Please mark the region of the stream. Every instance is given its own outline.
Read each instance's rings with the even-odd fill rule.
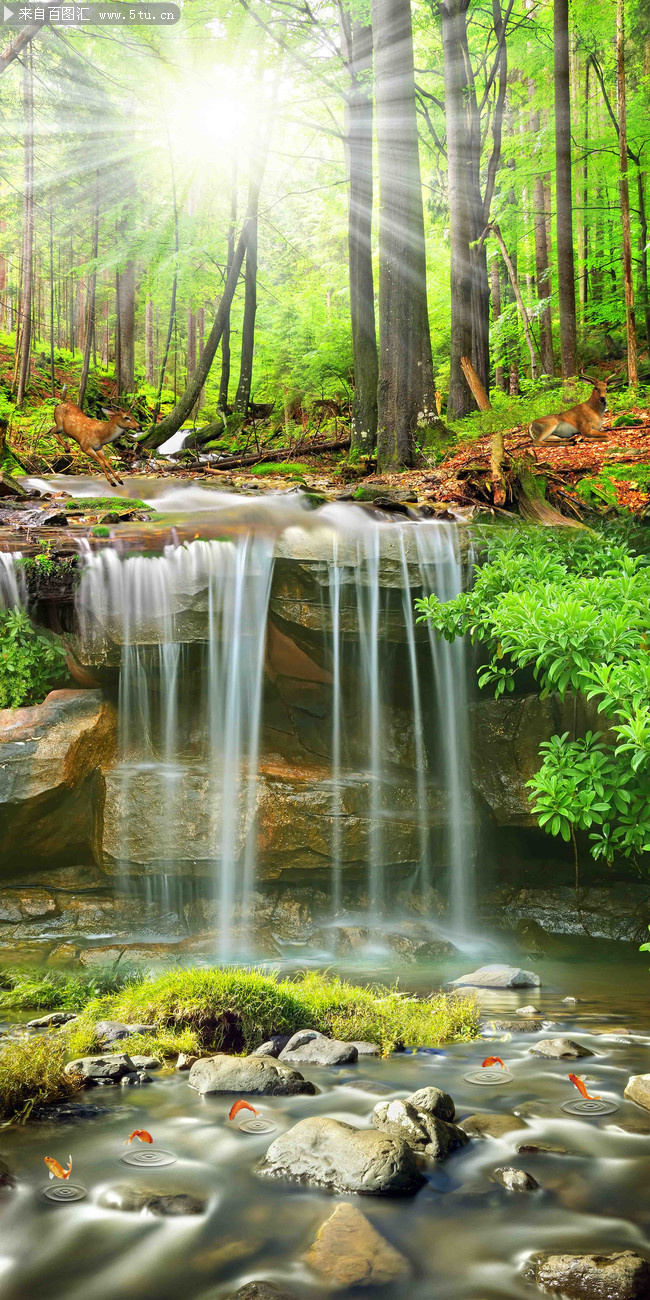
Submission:
[[[523,1300],[541,1293],[523,1275],[524,1261],[536,1251],[587,1253],[647,1249],[650,1209],[650,1111],[622,1098],[629,1075],[648,1072],[648,958],[627,947],[576,941],[562,946],[556,958],[528,958],[519,963],[541,975],[542,988],[480,993],[485,1035],[476,1042],[395,1054],[388,1059],[361,1058],[357,1065],[337,1068],[300,1067],[321,1091],[315,1096],[262,1098],[257,1108],[278,1127],[272,1136],[246,1134],[227,1122],[233,1097],[201,1097],[187,1085],[187,1074],[156,1070],[152,1085],[136,1089],[103,1088],[85,1093],[83,1099],[107,1108],[101,1116],[72,1123],[38,1123],[3,1131],[2,1153],[19,1181],[16,1191],[4,1195],[0,1212],[0,1292],[5,1300],[113,1300],[120,1295],[139,1300],[219,1300],[253,1278],[271,1280],[297,1297],[329,1294],[302,1260],[318,1229],[342,1200],[353,1202],[410,1263],[412,1275],[383,1288],[381,1295],[412,1300]],[[460,1122],[478,1111],[519,1116],[522,1127],[500,1138],[475,1139],[440,1164],[427,1163],[425,1185],[414,1198],[335,1197],[308,1186],[261,1177],[255,1169],[272,1139],[306,1116],[331,1116],[361,1128],[370,1126],[373,1106],[384,1098],[401,1097],[430,1084],[452,1093]],[[160,1194],[184,1192],[205,1202],[204,1213],[171,1218],[106,1208],[101,1203],[109,1187],[150,1188]],[[145,1174],[119,1163],[129,1133],[144,1127],[177,1163]],[[41,1196],[48,1183],[43,1157],[51,1154],[64,1164],[72,1153],[74,1183],[87,1189],[86,1201],[52,1206]],[[601,1118],[573,1118],[559,1108],[579,1096],[567,1078],[572,1070],[585,1078],[589,1089],[620,1108]],[[467,956],[402,977],[402,987],[425,993],[472,966]],[[578,1061],[540,1059],[528,1052],[537,1039],[572,1037],[595,1054]],[[464,1074],[480,1066],[489,1051],[501,1057],[514,1077],[512,1083],[480,1087],[464,1081]],[[535,1034],[488,1029],[492,1018],[515,1019],[516,1008],[532,1004],[540,1010],[544,1028]],[[531,1194],[508,1192],[493,1180],[495,1169],[505,1165],[528,1171],[540,1185]],[[562,1151],[517,1153],[521,1143],[554,1145]],[[364,967],[364,979],[388,979],[391,971]],[[338,972],[359,979],[359,969]]]

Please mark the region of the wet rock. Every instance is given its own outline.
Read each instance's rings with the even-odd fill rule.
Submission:
[[[455,1105],[452,1097],[445,1092],[432,1086],[419,1089],[404,1099],[417,1110],[451,1123],[455,1117]]]
[[[541,1013],[539,1009],[532,1005],[527,1005],[529,1006],[517,1009],[515,1014],[520,1017],[539,1016]]]
[[[547,1059],[575,1059],[592,1056],[595,1054],[582,1045],[568,1038],[544,1039],[528,1049],[530,1053]]]
[[[313,1084],[305,1079],[301,1073],[284,1063],[269,1057],[251,1056],[240,1058],[220,1054],[199,1060],[190,1068],[188,1084],[201,1094],[224,1093],[263,1095],[314,1095],[316,1090]]]
[[[382,1237],[365,1216],[354,1206],[348,1203],[336,1205],[334,1212],[319,1228],[315,1239],[304,1258],[309,1268],[330,1285],[347,1288],[374,1285],[385,1285],[407,1277],[411,1270],[408,1260]]]
[[[0,1194],[14,1189],[16,1185],[16,1179],[10,1167],[4,1159],[0,1158]]]
[[[117,1084],[127,1075],[135,1073],[135,1067],[131,1058],[125,1054],[106,1054],[75,1059],[67,1064],[64,1072],[69,1075],[81,1075],[86,1088],[104,1084]]]
[[[632,1251],[623,1251],[609,1254],[575,1255],[548,1255],[536,1257],[529,1262],[525,1273],[546,1293],[558,1294],[570,1300],[645,1300],[650,1294],[650,1268],[647,1261]]]
[[[415,1154],[408,1145],[374,1129],[362,1130],[328,1117],[312,1117],[303,1120],[275,1140],[270,1146],[260,1167],[260,1172],[267,1175],[295,1179],[343,1193],[354,1193],[370,1195],[410,1195],[415,1193],[424,1181]]]
[[[331,1039],[315,1031],[302,1031],[291,1038],[279,1056],[279,1061],[294,1061],[300,1064],[328,1066],[333,1066],[356,1063],[358,1059],[358,1051],[353,1044]]]
[[[567,996],[561,1000],[564,1005],[576,1005],[581,1001],[577,997],[571,996]]]
[[[137,1071],[141,1071],[156,1070],[162,1068],[162,1061],[158,1058],[151,1056],[133,1055],[131,1058]]]
[[[523,1120],[511,1114],[474,1113],[459,1123],[459,1127],[470,1137],[479,1139],[490,1138],[499,1139],[507,1136],[511,1133],[527,1127]]]
[[[557,1103],[540,1098],[535,1098],[516,1105],[514,1109],[516,1115],[525,1120],[542,1118],[546,1119],[557,1117],[558,1112],[557,1107]]]
[[[125,1075],[120,1081],[121,1087],[135,1087],[145,1085],[153,1082],[152,1078],[144,1069],[137,1072]]]
[[[377,1057],[381,1056],[381,1050],[379,1044],[368,1042],[355,1040],[348,1045],[356,1048],[358,1056]]]
[[[60,1011],[56,1011],[47,1014],[42,1017],[32,1020],[27,1023],[27,1028],[47,1028],[60,1026],[77,1019],[76,1013]]]
[[[650,1111],[650,1074],[630,1076],[624,1092],[625,1098],[634,1102]]]
[[[295,1300],[294,1295],[274,1283],[265,1281],[251,1281],[240,1288],[229,1296],[227,1300]]]
[[[198,1056],[181,1052],[178,1056],[175,1066],[175,1070],[181,1072],[190,1071],[193,1065],[199,1060]]]
[[[130,1213],[139,1213],[146,1212],[159,1217],[199,1215],[205,1212],[206,1201],[195,1194],[186,1191],[152,1188],[131,1183],[115,1185],[106,1189],[99,1195],[98,1202],[102,1207]]]
[[[42,1122],[65,1123],[77,1122],[83,1120],[95,1119],[101,1116],[111,1114],[110,1108],[88,1103],[70,1102],[61,1102],[59,1103],[50,1103],[34,1108],[30,1115],[30,1122]]]
[[[481,1027],[483,1032],[487,1030],[492,1031],[516,1033],[536,1033],[541,1031],[543,1027],[542,1021],[538,1020],[526,1020],[522,1018],[520,1021],[506,1020],[496,1020],[483,1023]]]
[[[513,1167],[504,1166],[494,1170],[494,1177],[506,1190],[514,1192],[530,1192],[538,1189],[539,1185],[535,1178],[525,1171],[517,1169]]]
[[[444,1160],[453,1151],[466,1144],[469,1140],[467,1134],[456,1126],[417,1109],[407,1101],[395,1100],[388,1102],[380,1102],[374,1108],[372,1118],[374,1127],[396,1139],[405,1141],[415,1150],[424,1152],[437,1160]]]
[[[271,1035],[271,1038],[256,1048],[251,1054],[266,1056],[277,1058],[291,1040],[292,1035],[279,1034]]]
[[[128,1024],[121,1022],[104,1020],[97,1022],[95,1029],[98,1040],[109,1046],[112,1042],[123,1040],[137,1034],[151,1033],[156,1031],[156,1026],[149,1024]]]
[[[455,979],[452,983],[457,986],[464,986],[501,989],[528,987],[538,987],[542,984],[540,977],[534,973],[517,967],[496,964],[482,967],[473,972]]]
[[[532,1141],[530,1142],[521,1142],[516,1145],[516,1150],[518,1154],[526,1155],[533,1154],[559,1154],[566,1155],[570,1154],[568,1149],[559,1145],[543,1142]]]

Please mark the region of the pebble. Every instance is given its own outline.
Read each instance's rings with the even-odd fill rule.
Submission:
[[[498,1168],[494,1170],[494,1177],[506,1190],[514,1192],[530,1192],[539,1189],[539,1184],[534,1177],[525,1171],[508,1166]]]

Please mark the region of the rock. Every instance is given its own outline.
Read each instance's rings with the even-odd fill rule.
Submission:
[[[489,1138],[499,1139],[507,1136],[511,1133],[526,1127],[525,1123],[514,1115],[506,1114],[476,1113],[461,1121],[459,1126],[469,1137],[478,1139]]]
[[[141,1086],[153,1082],[151,1077],[146,1071],[143,1070],[123,1076],[120,1082],[121,1087],[130,1086]]]
[[[162,1061],[158,1058],[150,1056],[133,1055],[131,1058],[135,1067],[139,1071],[156,1070],[162,1068]]]
[[[291,1035],[278,1034],[270,1036],[271,1038],[256,1048],[250,1055],[259,1055],[277,1058],[290,1041]]]
[[[446,1121],[451,1122],[455,1117],[455,1105],[451,1096],[437,1088],[430,1086],[418,1090],[407,1097],[406,1101],[417,1110]]]
[[[628,1081],[624,1093],[625,1098],[632,1101],[650,1111],[650,1074],[641,1075],[631,1076]]]
[[[358,1052],[354,1044],[328,1038],[314,1031],[304,1031],[293,1036],[279,1055],[279,1061],[295,1061],[299,1064],[333,1066],[356,1063],[358,1059]]]
[[[27,1023],[27,1028],[45,1028],[54,1027],[66,1024],[77,1019],[76,1013],[59,1011],[49,1013],[39,1018],[32,1020]]]
[[[12,1190],[16,1187],[16,1179],[9,1166],[4,1159],[0,1158],[0,1193]]]
[[[539,1009],[532,1005],[529,1005],[525,1007],[517,1009],[515,1014],[522,1017],[533,1016],[539,1016],[541,1013]]]
[[[452,983],[457,986],[464,986],[501,989],[527,987],[539,987],[541,983],[541,978],[532,972],[523,970],[517,967],[496,964],[482,967],[471,973],[455,979]]]
[[[469,1139],[463,1130],[415,1107],[407,1101],[394,1100],[389,1102],[379,1102],[374,1108],[372,1118],[374,1127],[396,1139],[404,1141],[415,1150],[424,1152],[437,1160],[444,1160],[453,1151],[466,1144]]]
[[[189,1085],[203,1095],[215,1093],[266,1095],[297,1095],[302,1094],[315,1095],[316,1089],[312,1083],[304,1079],[301,1073],[286,1064],[269,1057],[253,1056],[240,1058],[220,1054],[198,1060],[190,1069],[188,1081]]]
[[[130,1213],[147,1212],[159,1217],[197,1215],[204,1213],[206,1206],[205,1200],[190,1192],[146,1187],[132,1183],[115,1185],[104,1190],[99,1196],[98,1202],[102,1207]]]
[[[543,1027],[542,1021],[538,1020],[525,1020],[523,1019],[519,1021],[505,1020],[496,1020],[488,1022],[484,1022],[481,1027],[482,1031],[489,1030],[501,1032],[520,1033],[536,1033],[541,1031]]]
[[[578,1004],[580,1000],[576,997],[572,996],[567,996],[562,999],[562,1003],[566,1005],[574,1005]]]
[[[366,1056],[367,1057],[379,1057],[381,1054],[381,1049],[379,1045],[375,1043],[354,1040],[349,1045],[357,1049],[358,1057]]]
[[[193,1065],[199,1060],[198,1056],[181,1052],[178,1056],[175,1066],[175,1070],[181,1072],[190,1071]]]
[[[622,1251],[609,1254],[575,1255],[548,1255],[536,1257],[529,1262],[526,1272],[547,1293],[558,1294],[570,1300],[645,1300],[650,1294],[650,1268],[647,1261],[632,1251]]]
[[[549,1143],[532,1141],[530,1142],[521,1142],[516,1145],[516,1150],[518,1154],[559,1154],[566,1155],[570,1154],[569,1150],[564,1147]]]
[[[98,1021],[95,1027],[97,1038],[106,1045],[137,1035],[156,1032],[156,1026],[148,1024],[130,1024],[114,1021]]]
[[[365,1216],[354,1206],[348,1203],[336,1205],[334,1212],[319,1228],[315,1239],[304,1258],[309,1268],[329,1285],[347,1288],[372,1285],[385,1285],[406,1277],[411,1271],[409,1261],[379,1234]]]
[[[592,1056],[595,1054],[587,1048],[567,1038],[558,1038],[542,1040],[527,1050],[532,1054],[549,1059],[575,1059]]]
[[[125,1054],[108,1054],[78,1058],[68,1063],[65,1068],[65,1073],[69,1075],[80,1074],[86,1087],[96,1086],[100,1084],[117,1084],[127,1075],[135,1073],[135,1067],[131,1058]]]
[[[112,1114],[112,1110],[106,1107],[86,1103],[72,1102],[61,1102],[59,1103],[48,1103],[34,1108],[30,1114],[30,1121],[63,1123],[76,1122],[85,1119],[94,1119],[100,1116]]]
[[[342,1193],[357,1193],[371,1195],[413,1195],[424,1181],[414,1153],[408,1145],[374,1129],[361,1130],[329,1117],[310,1117],[302,1121],[273,1141],[259,1169],[263,1174],[305,1181]]]
[[[240,1288],[235,1292],[231,1294],[228,1300],[294,1300],[294,1295],[271,1282],[263,1281],[251,1281]]]
[[[538,1189],[539,1185],[535,1178],[525,1171],[506,1166],[494,1169],[494,1177],[506,1190],[514,1192],[530,1192]]]

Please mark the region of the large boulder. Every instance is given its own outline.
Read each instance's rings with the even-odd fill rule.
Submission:
[[[308,1267],[330,1286],[347,1288],[374,1285],[386,1285],[408,1276],[411,1270],[408,1260],[381,1236],[359,1209],[347,1202],[336,1206],[334,1212],[319,1228],[315,1239],[305,1257]]]
[[[503,989],[511,989],[525,987],[541,987],[541,980],[539,976],[532,972],[516,967],[500,964],[483,966],[475,971],[457,978],[452,983],[457,986],[462,987],[466,986],[480,988]]]
[[[476,1113],[469,1116],[460,1122],[459,1126],[470,1138],[483,1139],[492,1138],[497,1140],[508,1136],[512,1133],[527,1127],[526,1122],[514,1115],[508,1114]]]
[[[132,1059],[126,1054],[105,1054],[80,1058],[70,1061],[65,1068],[65,1073],[69,1075],[81,1075],[86,1087],[92,1087],[100,1083],[120,1083],[123,1078],[136,1072],[136,1067]]]
[[[259,1169],[263,1174],[304,1181],[342,1193],[354,1193],[372,1195],[410,1195],[416,1192],[424,1181],[415,1154],[408,1145],[374,1129],[358,1129],[329,1117],[310,1117],[302,1121],[273,1141]]]
[[[333,1066],[356,1063],[358,1059],[358,1051],[354,1044],[331,1039],[314,1030],[299,1031],[289,1041],[279,1055],[279,1061],[294,1061],[300,1064]]]
[[[42,704],[26,708],[0,710],[0,838],[4,868],[46,865],[87,860],[100,861],[99,836],[104,795],[104,772],[113,760],[116,743],[116,717],[114,709],[103,700],[100,690],[72,690],[51,691]]]
[[[647,1261],[632,1251],[623,1251],[607,1254],[575,1255],[541,1255],[532,1259],[527,1268],[526,1273],[544,1292],[563,1296],[568,1300],[646,1300],[650,1295],[650,1267]]]
[[[133,1183],[113,1185],[105,1189],[99,1196],[99,1204],[105,1208],[131,1213],[139,1213],[146,1212],[158,1217],[199,1215],[205,1212],[206,1201],[192,1192],[167,1188],[150,1188]]]
[[[444,1091],[432,1086],[428,1086],[420,1089],[408,1096],[405,1100],[417,1110],[451,1123],[455,1117],[455,1105],[452,1097]]]
[[[376,1128],[392,1137],[407,1142],[414,1150],[421,1151],[437,1160],[443,1160],[456,1149],[467,1144],[469,1137],[462,1129],[414,1106],[407,1101],[394,1100],[387,1102],[378,1102],[373,1111],[373,1123]]]
[[[220,1054],[200,1059],[191,1067],[188,1078],[189,1085],[201,1094],[246,1094],[276,1096],[289,1096],[303,1094],[313,1095],[316,1091],[314,1085],[305,1079],[301,1073],[288,1065],[269,1057],[257,1056],[237,1057]]]
[[[571,1039],[563,1038],[541,1040],[529,1049],[529,1053],[538,1056],[548,1059],[575,1059],[592,1056],[595,1054],[587,1048]]]
[[[624,1093],[625,1098],[634,1102],[650,1111],[650,1074],[641,1075],[631,1076],[628,1081]]]

